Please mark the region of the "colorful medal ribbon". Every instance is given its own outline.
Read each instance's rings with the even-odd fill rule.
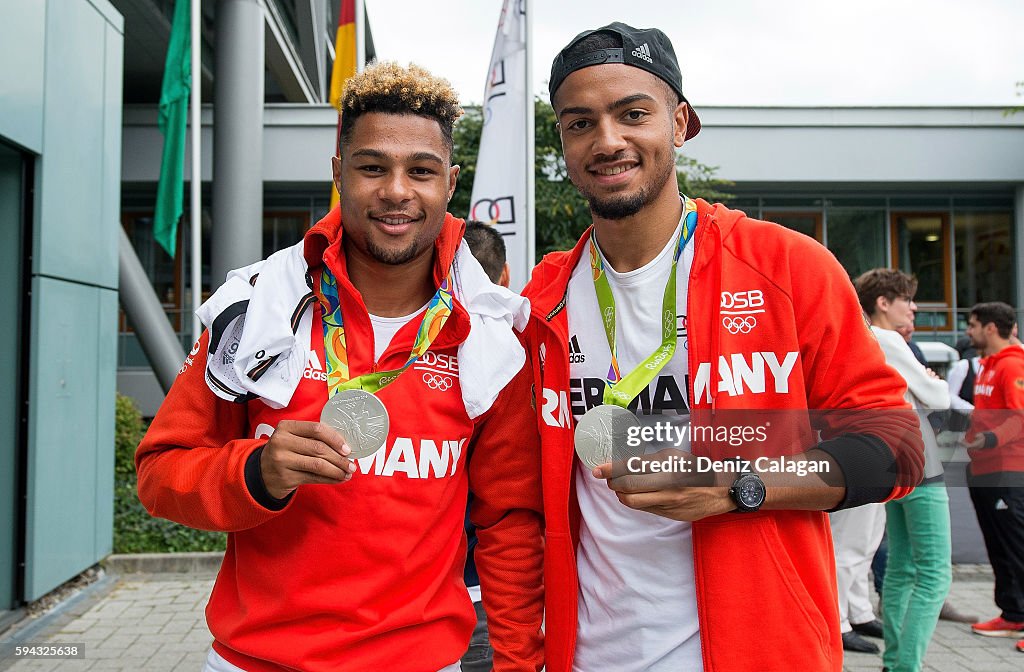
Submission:
[[[662,344],[638,366],[625,376],[621,374],[617,360],[616,335],[616,313],[614,297],[604,270],[604,265],[593,234],[590,239],[590,253],[593,278],[599,306],[611,354],[611,362],[603,395],[603,404],[625,407],[645,388],[673,357],[677,341],[676,320],[676,271],[678,261],[688,241],[692,238],[698,222],[696,202],[682,195],[683,209],[682,225],[674,254],[672,266],[662,303]]]
[[[321,270],[317,284],[317,293],[322,313],[328,393],[329,399],[341,390],[360,389],[373,394],[392,382],[423,355],[428,350],[452,312],[453,299],[452,294],[453,283],[451,270],[428,304],[421,322],[408,360],[401,368],[389,371],[368,373],[356,378],[350,378],[346,336],[336,278],[325,264]]]

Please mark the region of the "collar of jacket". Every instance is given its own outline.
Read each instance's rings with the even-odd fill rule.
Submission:
[[[343,291],[339,293],[346,322],[355,333],[372,334],[372,326],[360,293],[349,280],[342,244],[343,228],[340,206],[334,208],[304,235],[304,257],[311,271],[324,264],[330,267]],[[447,213],[440,233],[434,244],[434,286],[438,286],[447,275],[463,237],[465,221]],[[456,296],[453,301],[453,312],[431,346],[431,350],[441,350],[457,346],[463,342],[469,334],[470,322],[467,310]],[[349,339],[349,352],[350,364],[358,370],[374,364],[372,338]]]
[[[694,257],[688,280],[690,308],[690,314],[707,314],[711,324],[718,326],[723,267],[723,250],[738,221],[746,216],[743,212],[729,209],[720,204],[712,205],[702,199],[696,199],[699,225],[693,239]],[[587,249],[587,242],[593,227],[589,227],[572,250],[552,253],[546,256],[534,270],[531,280],[522,293],[531,300],[532,323],[539,328],[553,330],[561,343],[568,339],[568,325],[564,313],[569,281],[574,270]],[[712,328],[710,341],[712,362],[720,349],[718,329]],[[711,409],[717,408],[717,391],[712,390]],[[694,291],[697,283],[704,289]],[[691,360],[694,350],[692,346],[689,350]]]
[[[533,315],[543,321],[550,323],[564,308],[569,279],[587,249],[592,226],[585,231],[572,250],[555,252],[546,255],[534,270],[529,284],[523,293],[530,296]],[[738,220],[745,216],[742,212],[729,209],[720,204],[711,205],[707,201],[697,198],[699,223],[693,242],[695,249],[691,277],[701,274],[716,258],[720,251],[721,241],[726,240]]]
[[[981,366],[993,367],[999,362],[1005,359],[1024,359],[1024,347],[1011,344],[999,352],[980,359]]]

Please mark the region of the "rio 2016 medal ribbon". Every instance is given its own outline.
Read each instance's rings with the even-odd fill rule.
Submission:
[[[349,459],[359,459],[373,455],[385,444],[389,427],[389,417],[385,405],[374,395],[358,389],[341,390],[327,402],[322,411],[320,420],[340,433],[351,450]]]
[[[406,362],[399,370],[377,371],[354,377],[350,376],[347,342],[337,281],[326,265],[320,274],[316,289],[322,312],[328,395],[329,400],[321,412],[321,421],[340,432],[351,451],[349,458],[360,459],[372,455],[386,443],[389,427],[389,416],[385,406],[374,394],[392,383],[427,351],[451,314],[453,305],[453,272],[451,268],[425,309],[412,350]]]
[[[627,459],[632,455],[627,446],[627,440],[630,428],[639,426],[639,421],[632,411],[616,405],[601,405],[593,408],[582,417],[576,427],[574,438],[575,450],[580,460],[591,469],[606,463]]]
[[[634,455],[626,442],[628,429],[639,425],[639,419],[626,407],[658,374],[674,355],[677,340],[676,321],[676,269],[683,250],[693,235],[697,225],[696,203],[683,196],[683,215],[673,257],[672,266],[663,296],[661,324],[662,344],[632,371],[623,376],[618,363],[616,341],[616,311],[614,295],[604,270],[604,262],[592,231],[589,244],[593,280],[602,323],[605,331],[610,353],[610,365],[601,405],[593,408],[580,419],[575,432],[575,448],[580,460],[592,468],[604,463],[623,460]],[[642,455],[644,449],[640,448],[638,455]]]

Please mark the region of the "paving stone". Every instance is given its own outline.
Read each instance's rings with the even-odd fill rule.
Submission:
[[[15,672],[98,672],[108,670],[124,672],[198,671],[202,669],[212,638],[206,625],[204,609],[214,583],[207,574],[200,577],[134,574],[129,578],[122,578],[111,592],[84,613],[39,637],[38,642],[85,642],[87,659],[81,660],[21,660],[6,668]],[[922,672],[1023,672],[1024,656],[1014,650],[1014,639],[983,638],[973,635],[967,625],[940,621],[927,654]],[[948,599],[961,611],[986,619],[995,615],[991,574],[980,570],[958,572]],[[880,655],[846,654],[844,665],[845,672],[877,672],[882,668]]]

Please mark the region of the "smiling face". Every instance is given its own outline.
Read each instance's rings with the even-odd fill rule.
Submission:
[[[613,220],[631,217],[662,196],[678,200],[678,189],[675,177],[675,148],[682,147],[686,129],[686,103],[672,104],[678,97],[664,82],[643,70],[624,64],[606,64],[577,70],[567,77],[556,92],[553,101],[559,125],[565,161],[569,178],[587,200],[594,217]]]
[[[437,120],[417,115],[374,112],[361,115],[354,123],[351,135],[344,144],[342,156],[333,160],[335,183],[339,191],[346,252],[362,255],[380,263],[391,265],[405,264],[424,254],[432,254],[433,245],[442,227],[448,202],[454,192],[459,166],[450,166],[450,153]]]

